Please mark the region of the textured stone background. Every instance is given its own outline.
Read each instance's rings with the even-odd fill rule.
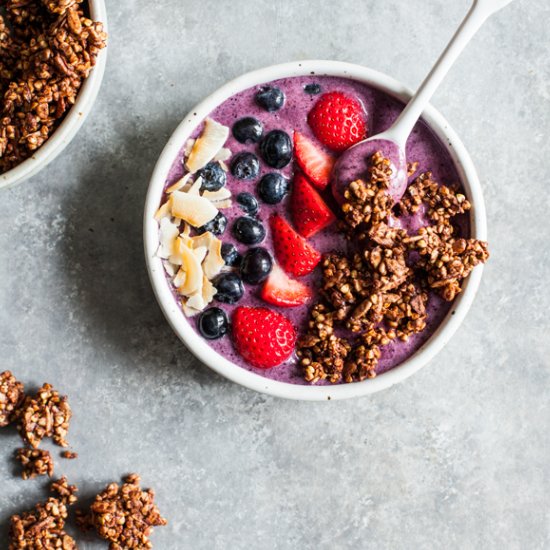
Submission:
[[[476,304],[449,346],[423,371],[390,391],[355,401],[312,404],[289,402],[256,394],[221,379],[191,357],[169,328],[153,298],[144,267],[141,234],[142,208],[149,176],[167,138],[190,107],[228,79],[260,66],[303,58],[330,58],[366,64],[416,87],[445,44],[468,7],[468,0],[338,0],[165,0],[154,5],[147,0],[109,0],[111,41],[107,74],[94,112],[64,155],[31,181],[0,195],[0,367],[14,370],[30,387],[49,381],[69,394],[74,411],[70,439],[81,458],[58,463],[57,473],[65,472],[87,498],[126,472],[137,471],[157,492],[158,504],[171,523],[153,534],[156,549],[269,549],[548,548],[550,544],[550,414],[548,391],[550,372],[550,181],[550,45],[547,32],[550,10],[547,0],[518,0],[488,23],[458,63],[433,101],[463,138],[479,170],[487,201],[492,254]],[[0,542],[5,541],[8,516],[44,497],[43,482],[16,479],[10,457],[19,440],[12,430],[0,434]],[[106,547],[90,538],[79,545],[86,550]]]

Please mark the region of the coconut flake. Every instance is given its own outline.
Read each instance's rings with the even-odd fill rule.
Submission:
[[[184,157],[185,158],[189,157],[189,155],[190,155],[196,140],[192,138],[190,138],[185,142],[183,151]]]
[[[209,247],[208,254],[203,262],[202,266],[205,276],[210,280],[214,279],[221,271],[225,264],[225,262],[221,254],[222,241],[216,238]]]
[[[220,201],[226,200],[232,196],[231,191],[225,187],[224,187],[216,191],[204,191],[202,195],[203,197],[208,199],[215,204]]]
[[[191,173],[195,173],[202,168],[216,156],[225,143],[229,135],[229,128],[222,125],[210,118],[205,119],[204,128],[200,136],[195,142],[185,164],[187,168]]]
[[[228,148],[223,148],[214,156],[213,160],[216,161],[220,162],[220,163],[227,160],[231,157],[232,153],[230,149]]]
[[[168,217],[170,217],[171,214],[169,201],[167,201],[159,207],[159,208],[155,214],[154,217],[157,221],[159,221],[163,218]]]
[[[168,217],[163,217],[160,221],[159,237],[160,245],[156,255],[163,259],[167,259],[174,254],[174,247],[176,239],[179,235],[179,229],[178,225],[172,223]]]
[[[228,199],[223,201],[217,202],[215,204],[218,209],[226,209],[231,208],[233,204],[231,200]]]
[[[194,227],[201,227],[216,217],[218,210],[209,200],[197,195],[192,195],[179,191],[175,191],[170,196],[170,207],[172,215],[187,222]]]
[[[193,174],[187,173],[179,180],[171,186],[170,187],[166,189],[166,193],[169,194],[175,191],[182,189],[186,186],[190,179],[192,175]]]

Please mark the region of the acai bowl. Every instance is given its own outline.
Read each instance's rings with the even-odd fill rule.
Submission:
[[[247,74],[228,83],[193,109],[172,135],[155,168],[145,205],[144,232],[146,260],[155,295],[169,323],[186,346],[204,363],[228,379],[255,390],[287,398],[313,400],[349,398],[382,390],[410,376],[433,358],[448,341],[466,315],[480,283],[482,267],[485,256],[486,222],[482,192],[472,161],[456,134],[437,111],[429,106],[409,141],[407,155],[411,163],[410,192],[399,205],[383,203],[383,172],[391,169],[382,158],[365,160],[365,181],[353,187],[347,208],[333,200],[330,191],[330,165],[352,141],[387,129],[412,93],[390,77],[364,67],[333,61],[304,61],[270,67]],[[468,255],[466,277],[450,285],[448,272],[455,272],[444,249]],[[349,126],[330,133],[331,109],[339,116],[352,116]],[[361,201],[370,195],[381,197],[374,207]],[[205,319],[202,314],[210,309],[222,311]],[[452,215],[452,230],[442,227]],[[340,281],[333,281],[333,273],[344,274]],[[459,184],[455,190],[438,184]],[[443,242],[447,233],[454,233],[450,241]],[[433,227],[422,236],[423,225]],[[414,204],[420,193],[426,200]]]

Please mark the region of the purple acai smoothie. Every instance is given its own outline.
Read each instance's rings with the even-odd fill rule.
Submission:
[[[389,95],[361,83],[347,79],[312,75],[278,80],[268,84],[281,89],[285,96],[284,107],[272,113],[258,105],[254,98],[261,86],[251,88],[232,96],[210,113],[209,118],[231,129],[237,120],[248,116],[256,118],[263,124],[264,134],[272,130],[283,130],[291,137],[296,130],[311,140],[316,140],[307,121],[308,114],[320,95],[306,91],[306,85],[318,84],[321,93],[339,91],[356,98],[362,103],[367,116],[368,135],[374,135],[387,129],[395,120],[403,108],[403,104]],[[428,126],[421,121],[416,126],[408,141],[406,155],[409,162],[419,162],[418,172],[432,172],[434,181],[450,184],[461,183],[452,160],[445,148]],[[396,339],[382,349],[382,353],[377,369],[379,374],[397,366],[416,352],[434,333],[452,307],[452,303],[446,302],[433,292],[429,292],[427,327],[423,332],[414,335],[406,342]],[[249,364],[235,351],[230,332],[221,339],[207,341],[215,351],[237,365],[267,378],[294,384],[306,384],[295,355],[279,366],[269,369],[256,369]],[[264,163],[257,143],[239,143],[230,132],[225,147],[231,150],[232,157],[243,151],[255,152],[260,161],[260,175],[252,180],[237,179],[228,171],[226,186],[234,197],[245,190],[257,196],[257,183],[263,174],[279,171],[292,182],[297,165],[294,160],[281,170],[275,170]],[[265,303],[259,296],[261,286],[245,285],[244,297],[234,305],[214,302],[210,305],[222,308],[230,318],[235,307],[242,306],[267,306],[280,312],[290,319],[299,334],[304,330],[311,304],[290,308],[279,308]],[[321,254],[346,250],[348,243],[335,223],[307,240]],[[289,219],[290,192],[280,204],[268,205],[257,199],[261,207],[257,216],[266,229],[267,236],[261,245],[275,255],[268,221],[272,213],[276,212]],[[231,230],[234,220],[244,214],[234,200],[232,207],[223,211],[228,220],[227,230],[219,237],[223,242],[231,243],[243,254],[248,247],[235,239]],[[422,208],[418,214],[393,220],[396,225],[412,232],[427,224]],[[183,160],[185,143],[174,162],[166,182],[166,189],[186,175]],[[320,266],[313,273],[300,279],[315,291],[321,278]],[[468,237],[470,230],[468,217],[463,215],[457,220],[462,237]],[[339,207],[328,191],[323,195],[334,212],[338,215]],[[196,139],[201,133],[204,123],[200,123],[191,137]],[[197,316],[187,320],[197,330]]]

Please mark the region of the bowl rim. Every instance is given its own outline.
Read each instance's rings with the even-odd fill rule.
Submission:
[[[74,138],[92,109],[100,89],[105,72],[108,46],[98,54],[96,63],[78,93],[74,105],[70,108],[62,122],[45,143],[28,158],[17,166],[0,175],[0,189],[12,187],[26,180],[35,175],[44,168],[60,154]],[[106,6],[104,0],[89,0],[90,15],[94,20],[102,22],[106,31],[108,31]]]
[[[282,398],[310,401],[346,399],[371,394],[387,388],[406,379],[423,367],[445,346],[461,324],[472,304],[481,281],[483,265],[476,267],[463,286],[463,291],[457,298],[448,314],[434,333],[421,348],[399,365],[373,379],[360,382],[330,386],[300,385],[268,379],[233,363],[213,350],[195,331],[174,298],[161,261],[156,255],[158,247],[158,224],[154,217],[160,203],[167,175],[184,142],[199,123],[219,104],[239,91],[280,78],[311,75],[344,77],[359,81],[379,89],[403,101],[408,101],[412,95],[411,90],[392,77],[367,67],[339,61],[317,60],[305,60],[270,66],[246,73],[222,86],[192,109],[174,131],[163,150],[153,171],[146,197],[144,215],[144,245],[147,269],[155,296],[168,322],[178,337],[200,361],[227,379],[253,390]],[[487,232],[486,214],[482,190],[473,162],[461,140],[445,119],[433,106],[428,105],[422,117],[439,138],[451,156],[472,204],[470,215],[472,236],[485,241]]]

